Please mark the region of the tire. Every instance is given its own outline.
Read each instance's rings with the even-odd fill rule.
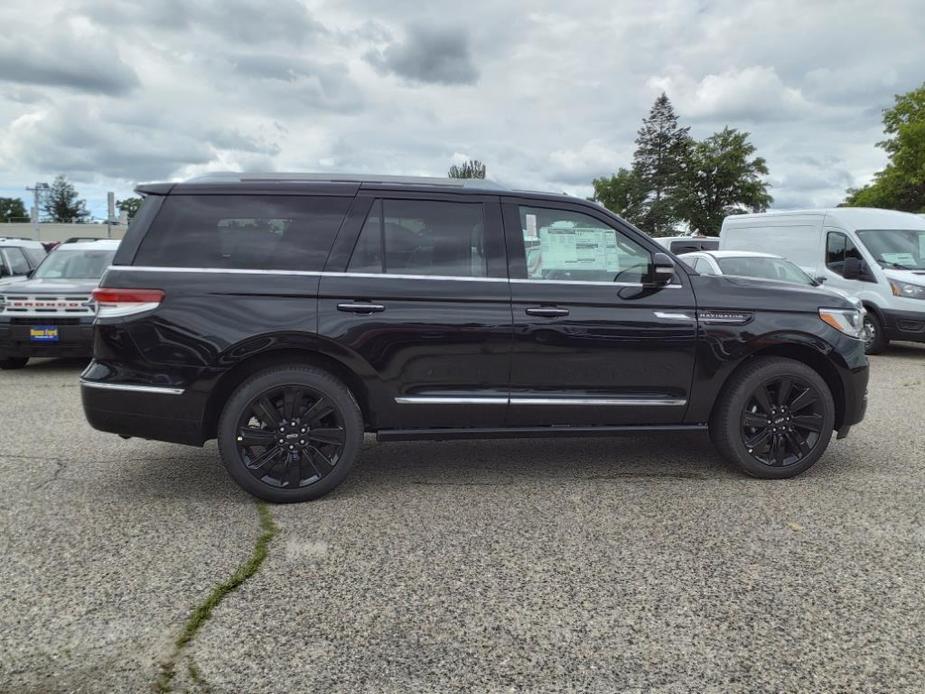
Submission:
[[[361,448],[364,430],[364,421],[358,404],[346,386],[326,371],[312,367],[290,366],[265,370],[249,378],[236,389],[228,400],[219,419],[217,435],[222,461],[232,478],[245,490],[256,497],[275,503],[301,502],[321,497],[339,485],[350,471]]]
[[[834,399],[824,379],[815,371],[803,363],[788,358],[762,357],[748,363],[733,375],[723,391],[710,422],[711,439],[725,459],[746,474],[759,478],[778,479],[794,477],[811,467],[824,453],[832,437],[835,417]]]
[[[869,309],[865,315],[863,330],[864,328],[865,354],[879,354],[886,350],[889,345],[889,341],[886,337],[882,322],[878,316]]]
[[[0,359],[0,369],[5,370],[12,370],[24,368],[27,364],[30,358],[14,357]]]

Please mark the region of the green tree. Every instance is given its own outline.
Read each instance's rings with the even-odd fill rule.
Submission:
[[[653,236],[669,236],[679,218],[675,206],[675,197],[683,162],[691,143],[688,127],[679,127],[678,118],[667,95],[663,92],[655,101],[637,134],[633,163],[633,173],[643,184],[647,193],[642,217],[637,221],[643,230]]]
[[[765,211],[774,198],[768,193],[768,184],[764,178],[768,173],[766,162],[762,157],[754,157],[755,147],[748,141],[749,133],[727,127],[702,141],[692,142],[685,156],[675,202],[678,215],[688,222],[692,231],[708,235],[718,235],[724,217],[732,214]]]
[[[848,189],[845,205],[895,209],[912,212],[925,212],[925,83],[918,88],[903,95],[896,95],[893,107],[884,110],[884,130],[888,138],[876,144],[888,153],[889,161],[884,169],[876,173],[873,182],[858,189]]]
[[[30,216],[27,212],[23,201],[19,198],[12,198],[0,197],[0,222],[26,222],[30,221]]]
[[[599,203],[611,211],[638,226],[643,224],[645,205],[648,193],[644,183],[636,173],[625,168],[620,168],[615,174],[608,178],[598,178],[593,180],[594,193],[591,200]]]
[[[486,175],[486,165],[477,160],[469,160],[460,165],[452,165],[448,172],[448,178],[465,179],[485,179]]]
[[[53,222],[63,223],[78,222],[82,221],[89,216],[85,201],[79,198],[79,194],[73,185],[68,181],[64,175],[58,175],[42,199],[42,208],[46,216]]]
[[[134,196],[117,201],[116,206],[119,211],[126,213],[129,221],[133,219],[142,205],[143,199],[138,196]]]

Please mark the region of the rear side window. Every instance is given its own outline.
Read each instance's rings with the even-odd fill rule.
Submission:
[[[140,246],[133,264],[164,267],[188,267],[306,271],[321,271],[337,231],[348,209],[351,197],[202,195],[177,195],[167,197]]]
[[[358,239],[348,267],[349,272],[476,277],[488,276],[483,204],[479,203],[463,203],[417,200],[379,200],[374,203]]]
[[[13,275],[25,275],[29,273],[31,268],[25,256],[20,248],[12,247],[4,250],[7,257],[9,267]]]

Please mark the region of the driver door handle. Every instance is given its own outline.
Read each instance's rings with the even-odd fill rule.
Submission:
[[[525,309],[525,313],[532,316],[553,317],[565,316],[569,315],[569,310],[564,308],[552,307],[532,307]]]
[[[357,313],[365,313],[365,314],[385,311],[385,305],[365,302],[352,302],[350,303],[340,303],[336,306],[339,311]]]

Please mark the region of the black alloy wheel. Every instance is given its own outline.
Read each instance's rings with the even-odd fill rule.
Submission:
[[[223,462],[236,482],[253,495],[272,502],[295,502],[318,498],[336,487],[349,472],[361,447],[364,427],[362,415],[356,401],[344,384],[327,372],[317,368],[293,366],[270,369],[257,374],[239,386],[228,400],[220,418],[217,435]]]
[[[728,380],[710,419],[710,436],[720,453],[740,470],[755,477],[777,479],[796,476],[811,467],[824,453],[831,439],[835,425],[835,405],[829,386],[820,374],[803,362],[783,357],[757,357],[740,367]]]
[[[248,404],[238,421],[236,442],[238,451],[247,470],[262,483],[281,488],[299,488],[316,483],[332,472],[342,456],[345,440],[345,432],[342,417],[332,402],[322,393],[306,387],[293,385],[276,388],[259,395]]]
[[[742,414],[741,423],[742,440],[750,455],[764,465],[779,467],[794,465],[807,457],[818,442],[824,422],[822,398],[813,385],[791,376],[781,376],[768,380],[755,388]]]

